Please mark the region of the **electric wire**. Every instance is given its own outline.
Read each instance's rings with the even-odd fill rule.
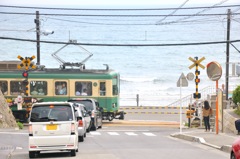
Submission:
[[[38,15],[53,16],[69,16],[76,17],[74,16],[85,17],[157,17],[166,16],[166,14],[134,14],[60,14],[46,13],[42,13]],[[228,14],[226,13],[214,13],[210,14],[186,14],[170,15],[168,16],[175,17],[185,17],[187,16],[192,17],[190,16],[194,17],[211,16],[225,16]],[[32,13],[16,12],[0,12],[0,14],[4,14],[17,15],[21,14],[24,15],[36,15],[36,13]],[[240,13],[233,13],[233,15],[239,15]]]
[[[59,44],[69,44],[76,45],[93,46],[105,46],[112,47],[110,46],[126,47],[130,47],[134,46],[139,47],[144,47],[161,46],[181,46],[198,45],[203,45],[220,44],[224,44],[228,42],[233,43],[235,43],[240,42],[240,40],[221,41],[204,42],[192,43],[179,43],[161,44],[110,44],[104,43],[106,44],[96,43],[75,43],[63,42],[49,41],[45,41],[41,40],[40,43],[44,43]],[[37,40],[26,39],[18,38],[4,37],[0,37],[0,39],[11,40],[21,41],[30,42],[37,42]]]
[[[174,10],[168,15],[164,17],[160,20],[156,23],[160,23],[166,19],[169,15],[173,15],[175,13],[186,4],[189,0],[187,0],[177,8]]]
[[[204,12],[209,11],[207,10],[213,9],[211,7],[218,6],[228,1],[229,0],[222,0],[222,1],[211,6],[210,8],[206,8],[194,14],[194,16],[197,16]],[[184,17],[180,19],[176,20],[163,23],[161,22],[157,22],[156,24],[160,25],[164,25],[174,23],[175,23],[188,19],[193,17],[191,16],[187,16],[185,17]]]
[[[61,8],[43,7],[37,7],[19,6],[14,6],[4,5],[0,5],[1,8],[17,8],[32,9],[36,9],[53,10],[72,10],[91,11],[138,11],[155,10],[176,10],[177,8],[136,8],[138,9],[134,8],[135,9],[131,8],[126,9],[120,8],[111,9],[107,8],[98,9],[88,8]],[[178,9],[182,9],[180,10],[196,9],[213,8],[225,8],[236,7],[240,7],[240,5],[225,5],[223,6],[213,6],[195,7],[183,7]]]

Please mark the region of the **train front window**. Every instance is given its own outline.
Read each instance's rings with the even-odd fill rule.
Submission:
[[[8,91],[8,85],[7,81],[0,81],[0,88],[3,94],[6,95]]]
[[[45,81],[31,81],[30,84],[30,94],[33,95],[47,95],[47,82]]]
[[[118,85],[118,79],[116,78],[115,77],[112,81],[112,94],[114,95],[118,95],[119,90]]]
[[[75,82],[75,95],[78,96],[92,96],[92,82],[86,81],[82,81],[80,82]]]

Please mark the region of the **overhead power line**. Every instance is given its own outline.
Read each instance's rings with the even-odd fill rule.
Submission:
[[[184,17],[180,19],[172,21],[165,23],[161,23],[161,21],[156,23],[156,24],[160,25],[165,24],[169,24],[179,22],[183,20],[189,19],[190,18],[194,16],[187,16],[185,17]],[[212,9],[213,8],[204,8],[203,10],[199,11],[193,15],[196,16],[203,14],[202,13]],[[223,0],[221,1],[220,2],[215,4],[210,7],[213,7],[218,6],[226,2],[227,1],[229,0]]]
[[[189,0],[187,0],[176,9],[171,12],[171,13],[160,20],[157,22],[159,23],[166,19],[169,15],[173,15],[175,13],[186,4]]]
[[[124,8],[124,9],[119,8],[113,9],[102,8],[102,9],[83,8],[59,8],[43,7],[35,7],[19,6],[14,6],[4,5],[0,5],[0,7],[9,8],[19,8],[32,9],[36,9],[53,10],[78,10],[95,11],[137,11],[137,10],[139,11],[144,10],[142,11],[151,10],[174,10],[178,9],[178,8],[140,8],[136,9],[131,8],[127,9]],[[197,9],[214,8],[225,8],[236,7],[240,7],[240,5],[226,5],[222,6],[216,6],[194,7],[185,7],[179,8],[180,9],[184,10],[189,9]]]
[[[206,45],[219,44],[223,44],[228,42],[233,43],[235,43],[240,42],[240,40],[222,41],[203,42],[193,43],[178,43],[160,44],[110,44],[104,43],[106,44],[96,43],[75,43],[63,42],[45,41],[41,41],[43,40],[39,41],[42,43],[59,44],[69,44],[76,45],[93,46],[105,46],[114,47],[112,46],[119,47],[130,47],[134,46],[143,47],[160,46],[181,46],[198,45]],[[9,40],[23,41],[28,42],[37,42],[37,40],[25,39],[18,38],[4,37],[0,37],[0,39]]]
[[[223,13],[205,14],[181,14],[175,15],[157,14],[56,14],[46,13],[42,13],[38,15],[53,16],[69,16],[90,17],[155,17],[168,16],[175,17],[198,16],[226,16],[227,14],[228,13]],[[15,12],[0,12],[0,14],[4,14],[19,15],[19,14],[24,15],[35,15],[35,13],[31,13]],[[240,13],[234,13],[231,15],[240,15]]]

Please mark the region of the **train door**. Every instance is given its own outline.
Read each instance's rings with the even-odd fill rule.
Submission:
[[[99,81],[99,97],[100,101],[98,101],[102,104],[100,106],[104,108],[107,108],[107,97],[106,99],[107,92],[106,85],[106,81]]]

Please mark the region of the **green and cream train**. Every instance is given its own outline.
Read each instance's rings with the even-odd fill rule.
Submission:
[[[26,88],[28,88],[28,96],[37,99],[41,99],[44,101],[66,101],[72,98],[93,98],[97,100],[99,104],[103,109],[103,119],[107,120],[118,119],[124,119],[124,112],[119,111],[119,105],[120,77],[119,73],[113,70],[108,69],[108,67],[105,69],[80,69],[70,68],[66,69],[50,68],[44,68],[33,70],[28,71],[28,79],[27,86],[24,85],[23,70],[17,69],[18,62],[9,62],[5,61],[0,63],[0,84],[1,90],[6,99],[12,99],[16,98],[20,95],[25,96]]]

